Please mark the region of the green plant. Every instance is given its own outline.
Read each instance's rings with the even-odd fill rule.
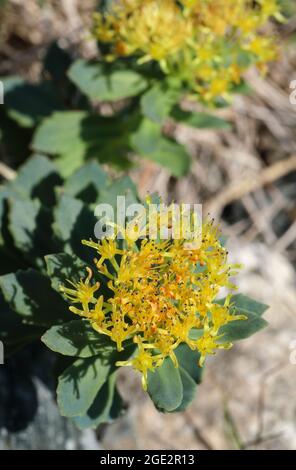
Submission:
[[[72,419],[80,428],[95,427],[104,422],[110,422],[122,413],[124,406],[116,385],[118,362],[133,361],[139,338],[135,340],[134,334],[123,338],[123,350],[118,346],[108,325],[100,322],[99,309],[95,317],[87,317],[88,309],[80,311],[76,302],[73,309],[73,298],[83,292],[79,299],[97,306],[100,296],[110,303],[116,297],[99,257],[95,262],[90,247],[81,244],[81,240],[91,238],[97,220],[94,214],[94,207],[100,203],[107,203],[116,208],[117,196],[124,195],[129,203],[138,202],[135,187],[127,177],[112,182],[99,165],[91,161],[67,179],[63,178],[52,163],[46,157],[35,155],[22,167],[15,181],[2,187],[0,191],[0,243],[1,267],[0,287],[1,291],[0,338],[4,342],[6,354],[11,354],[33,341],[41,339],[57,355],[58,403],[62,414]],[[183,411],[190,403],[201,380],[202,371],[200,350],[189,347],[182,339],[173,352],[179,366],[173,363],[172,356],[163,356],[154,369],[146,368],[148,392],[156,407],[163,412]],[[223,320],[215,334],[218,341],[221,334],[221,346],[250,336],[268,324],[262,317],[267,306],[242,295],[237,295],[212,305],[224,314]],[[204,324],[199,330],[193,328],[191,339],[194,346],[207,332],[210,324]],[[206,279],[208,267],[197,262],[196,268],[197,279]],[[217,251],[224,260],[226,254],[220,241],[214,237]],[[220,279],[211,282],[227,286],[227,269]],[[194,318],[189,304],[183,312],[184,318]],[[95,284],[89,285],[90,279],[83,281],[87,272],[92,273]],[[162,302],[171,302],[166,296],[171,294],[161,293]],[[120,264],[124,254],[117,255],[115,266]],[[75,319],[73,312],[87,318]],[[66,280],[74,282],[74,295],[71,287]],[[106,327],[110,335],[101,330]],[[93,293],[89,298],[89,288]],[[171,252],[169,259],[174,259]]]
[[[43,80],[37,84],[31,84],[18,77],[2,77],[5,91],[5,104],[0,111],[1,130],[0,141],[3,154],[8,155],[12,164],[17,165],[30,155],[30,148],[53,157],[63,175],[68,176],[90,159],[96,159],[102,163],[108,163],[120,169],[126,169],[131,166],[131,155],[136,153],[156,161],[169,168],[174,175],[181,176],[189,170],[190,158],[185,148],[171,137],[163,135],[161,124],[165,122],[173,105],[181,92],[169,90],[166,84],[161,85],[161,81],[156,80],[144,71],[130,71],[128,65],[114,65],[81,60],[71,63],[71,57],[56,45],[52,45],[44,61]],[[200,127],[229,128],[229,123],[208,114],[176,111],[175,116],[189,125]],[[109,109],[110,116],[103,115],[104,105]]]
[[[70,55],[55,43],[50,47],[45,57],[40,82],[32,85],[19,77],[2,77],[5,89],[5,106],[0,111],[2,152],[9,155],[15,166],[30,154],[30,149],[54,157],[63,175],[67,176],[78,168],[88,159],[94,158],[124,169],[132,164],[132,156],[137,155],[150,159],[168,168],[174,176],[179,177],[187,173],[190,167],[191,159],[184,145],[177,143],[175,129],[179,123],[198,128],[230,129],[232,125],[209,112],[185,110],[183,100],[201,101],[212,107],[228,106],[230,94],[250,92],[242,79],[242,73],[253,64],[262,67],[274,57],[274,46],[271,38],[257,33],[257,28],[265,24],[270,15],[280,19],[278,3],[273,0],[261,0],[249,6],[245,15],[245,0],[236,7],[224,0],[212,6],[210,1],[202,3],[168,0],[164,3],[154,0],[124,2],[122,11],[113,10],[114,2],[101,2],[101,11],[97,16],[94,30],[103,58],[90,61],[79,59],[74,61]],[[156,28],[154,39],[149,37],[142,45],[140,39],[144,37],[147,16],[145,8],[155,11],[155,24],[151,21],[152,32]],[[177,22],[176,28],[163,28],[159,17],[172,23]],[[180,32],[180,43],[174,46]],[[158,48],[163,52],[159,57]],[[111,53],[112,61],[107,61]]]

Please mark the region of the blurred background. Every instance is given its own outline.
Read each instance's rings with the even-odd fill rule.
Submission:
[[[121,375],[121,390],[126,401],[127,413],[115,423],[93,431],[79,432],[60,417],[54,403],[54,397],[43,384],[47,379],[37,382],[40,405],[33,422],[28,423],[15,407],[14,425],[4,426],[0,411],[0,449],[47,449],[66,448],[101,449],[296,449],[296,241],[296,105],[290,102],[290,84],[296,77],[296,1],[284,0],[284,7],[289,13],[289,21],[277,29],[282,55],[279,61],[271,65],[265,79],[252,69],[246,77],[250,93],[235,97],[231,107],[219,110],[216,114],[232,123],[232,131],[193,129],[180,125],[174,131],[179,142],[184,143],[192,156],[193,163],[190,175],[178,180],[170,176],[169,172],[150,161],[139,160],[139,166],[129,172],[141,195],[156,191],[167,201],[203,203],[205,215],[208,211],[221,225],[228,240],[229,249],[233,261],[243,263],[244,268],[237,281],[241,291],[271,306],[266,318],[270,323],[270,327],[235,347],[232,352],[220,353],[214,358],[209,359],[203,383],[194,402],[186,413],[165,416],[157,412],[141,388],[139,379],[131,370]],[[93,58],[97,55],[96,45],[88,35],[92,20],[91,16],[98,3],[94,0],[0,0],[0,76],[19,74],[33,82],[37,82],[42,69],[42,61],[49,45],[56,40],[61,48],[67,50],[75,57]],[[0,150],[0,178],[6,180],[14,177],[15,164]],[[12,411],[18,398],[18,393],[10,399]],[[19,394],[26,390],[27,384],[19,383]],[[0,375],[0,387],[7,386]],[[29,394],[22,399],[30,401]]]

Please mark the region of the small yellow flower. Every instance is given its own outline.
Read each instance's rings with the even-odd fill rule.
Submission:
[[[103,239],[102,241],[98,243],[91,241],[84,240],[83,239],[82,244],[90,247],[95,249],[100,256],[100,260],[98,261],[97,265],[98,269],[105,261],[105,260],[109,260],[114,263],[114,258],[117,254],[121,254],[122,252],[118,247],[116,243],[113,239]]]
[[[214,355],[216,349],[229,349],[232,347],[232,343],[223,343],[223,344],[216,342],[221,338],[218,336],[213,335],[210,331],[206,332],[205,332],[203,336],[198,340],[197,341],[197,348],[200,353],[200,359],[199,364],[201,368],[203,366],[207,355]]]
[[[93,285],[90,285],[90,281],[92,277],[92,272],[90,268],[87,267],[88,275],[85,281],[81,280],[77,283],[71,282],[73,281],[68,281],[73,288],[68,288],[64,286],[60,286],[60,290],[72,303],[76,303],[81,304],[83,309],[81,313],[87,314],[89,311],[89,303],[96,303],[96,300],[94,296],[95,292],[99,289],[101,283],[97,282]],[[79,310],[72,307],[72,311],[75,313],[79,313]]]

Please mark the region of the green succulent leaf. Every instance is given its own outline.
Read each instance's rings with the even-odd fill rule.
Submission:
[[[31,84],[26,82],[20,78],[12,76],[2,79],[5,91],[5,107],[10,118],[16,121],[21,126],[27,128],[33,127],[43,118],[50,115],[54,111],[58,109],[62,109],[61,105],[58,101],[51,82],[45,82],[38,84]]]
[[[252,313],[257,315],[261,317],[264,313],[268,310],[269,306],[260,302],[257,301],[245,295],[241,294],[237,294],[237,295],[232,296],[231,301],[234,305],[235,308],[237,312],[246,313]]]
[[[71,319],[70,313],[68,312],[67,305],[63,300],[61,296],[54,291],[51,287],[50,280],[38,271],[29,268],[27,271],[18,271],[15,273],[8,274],[0,277],[0,286],[5,300],[9,305],[11,309],[20,315],[25,322],[40,326],[50,326]]]
[[[176,121],[180,123],[188,125],[188,126],[203,129],[213,129],[230,130],[231,126],[228,122],[223,119],[208,113],[200,112],[190,112],[184,111],[177,107],[175,107],[171,113],[171,117]]]
[[[8,204],[8,200],[11,199],[17,198],[17,195],[10,189],[6,187],[4,187],[0,189],[0,248],[3,247],[7,248],[8,247],[7,236],[8,238],[7,224]]]
[[[55,208],[54,213],[54,217],[53,230],[57,238],[63,243],[65,252],[76,255],[88,262],[92,262],[93,254],[88,251],[81,243],[81,239],[86,239],[93,238],[96,219],[91,210],[79,200],[67,195],[63,195],[60,199],[58,204]]]
[[[268,309],[268,306],[243,295],[240,294],[232,297],[232,301],[233,305],[231,314],[244,315],[248,318],[245,320],[235,320],[220,328],[219,334],[223,335],[220,341],[227,342],[232,342],[248,338],[262,329],[268,326],[268,322],[262,318],[263,313]],[[225,298],[218,302],[224,304]]]
[[[100,334],[94,330],[89,321],[85,320],[74,320],[61,325],[57,325],[52,327],[43,335],[42,340],[52,351],[68,356],[75,356],[83,358],[86,358],[98,355],[102,358],[108,359],[113,354],[116,352],[116,344],[110,340],[107,336]]]
[[[183,146],[163,136],[159,125],[148,119],[143,119],[143,120],[137,131],[131,135],[131,145],[135,152],[141,156],[150,159],[167,168],[171,171],[173,175],[178,177],[183,176],[190,170],[191,159]]]
[[[139,202],[136,185],[133,182],[130,177],[126,176],[121,177],[123,178],[116,179],[111,183],[107,186],[103,188],[98,199],[97,203],[107,203],[111,205],[114,210],[114,214],[116,214],[117,204],[117,200],[118,196],[125,196],[125,201],[126,207],[127,205]]]
[[[89,409],[93,403],[98,393],[106,382],[111,372],[112,365],[100,357],[95,356],[85,359],[79,358],[69,367],[63,372],[59,378],[57,392],[57,399],[61,414],[67,417],[83,416]]]
[[[186,344],[182,343],[176,348],[175,353],[178,361],[179,367],[176,368],[170,358],[165,359],[163,364],[153,372],[148,372],[148,392],[157,409],[164,412],[180,412],[185,410],[190,404],[196,396],[197,385],[201,383],[203,370],[199,365],[200,354],[196,351],[192,351]]]
[[[82,60],[77,60],[72,66],[69,71],[69,77],[72,81],[90,100],[97,101],[115,101],[136,96],[145,90],[148,84],[145,78],[137,72],[130,70],[118,70],[97,62],[93,63]]]
[[[80,279],[85,278],[86,274],[86,269],[87,265],[83,261],[76,257],[72,255],[65,253],[58,254],[54,254],[45,256],[45,260],[46,264],[48,277],[50,278],[53,289],[60,293],[60,286],[66,284],[67,280],[71,280],[73,282],[79,282]]]
[[[173,410],[171,411],[174,412],[182,412],[186,410],[188,406],[189,406],[196,396],[196,392],[197,388],[196,384],[192,378],[186,371],[185,369],[181,368],[179,370],[180,377],[182,384],[183,392],[182,396],[182,400],[179,406]]]
[[[77,427],[82,430],[89,428],[96,429],[100,424],[111,423],[114,419],[118,418],[122,411],[123,407],[123,402],[115,386],[116,377],[114,372],[103,386],[97,395],[93,403],[84,416],[73,417],[73,420]]]
[[[173,411],[181,405],[183,398],[183,387],[182,382],[178,368],[176,368],[170,358],[166,358],[161,366],[157,368],[152,372],[148,371],[148,392],[157,409],[162,411],[169,412]]]
[[[37,199],[46,206],[52,206],[56,202],[54,188],[62,185],[63,181],[54,164],[47,158],[41,155],[34,155],[19,169],[17,177],[9,186],[12,190],[23,198]]]
[[[43,120],[35,133],[32,145],[36,151],[58,157],[57,162],[61,171],[64,176],[68,176],[78,169],[89,159],[96,159],[102,162],[108,162],[124,169],[128,162],[126,154],[129,149],[128,136],[128,131],[129,123],[120,119],[112,118],[105,118],[83,111],[68,111],[66,112],[58,112]]]
[[[141,101],[141,108],[144,115],[151,120],[159,124],[163,124],[168,117],[173,106],[177,102],[180,97],[180,93],[175,90],[169,88],[164,84],[155,84],[142,96]]]
[[[192,351],[186,344],[181,344],[175,351],[176,356],[178,360],[180,377],[182,382],[183,388],[183,396],[182,401],[178,408],[175,409],[174,412],[180,412],[186,410],[187,408],[196,396],[197,386],[201,383],[203,370],[199,365],[200,354],[196,351]]]
[[[226,325],[220,328],[219,334],[223,335],[220,341],[227,342],[232,342],[240,340],[245,339],[251,336],[262,329],[268,326],[268,322],[262,318],[255,314],[249,312],[243,314],[247,316],[247,320],[232,321]]]
[[[200,384],[202,380],[203,369],[199,365],[200,355],[198,351],[194,351],[190,349],[188,345],[183,343],[176,348],[175,353],[179,364],[179,368],[184,370],[193,380],[196,384]]]
[[[6,352],[6,346],[9,345],[21,346],[30,342],[33,340],[40,338],[40,337],[44,331],[44,327],[37,327],[29,325],[23,323],[20,316],[10,309],[8,304],[5,301],[2,294],[0,292],[0,323],[1,327],[0,332],[0,340],[2,340],[5,346],[5,354]]]
[[[72,111],[60,113],[55,113],[50,117],[44,120],[38,128],[34,136],[32,145],[35,150],[51,155],[57,156],[58,155],[64,156],[71,155],[71,160],[67,161],[68,165],[72,165],[68,169],[68,174],[80,167],[84,160],[85,155],[87,152],[88,145],[84,136],[84,122],[86,122],[88,115],[86,112]]]
[[[27,258],[30,263],[34,263],[42,267],[44,263],[41,257],[53,251],[57,251],[57,247],[51,237],[51,231],[52,215],[50,211],[40,204],[39,200],[20,200],[16,199],[10,201],[9,220],[9,229],[15,245]]]
[[[88,204],[94,203],[98,200],[100,193],[106,186],[109,182],[109,178],[106,173],[98,163],[94,161],[90,161],[82,167],[80,168],[72,175],[67,179],[63,188],[63,192],[71,196],[81,200]]]

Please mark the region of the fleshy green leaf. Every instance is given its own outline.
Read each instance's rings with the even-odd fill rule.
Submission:
[[[2,151],[7,155],[9,155],[9,161],[11,165],[17,165],[29,157],[30,153],[29,147],[32,137],[32,129],[22,127],[15,121],[8,116],[5,106],[1,105],[0,108],[0,140]]]
[[[130,204],[136,203],[140,200],[138,198],[136,185],[133,182],[130,177],[124,175],[123,177],[113,181],[109,185],[102,189],[100,196],[97,203],[107,203],[111,205],[115,211],[114,212],[116,215],[117,201],[118,196],[125,196],[125,200],[126,208]]]
[[[225,120],[210,114],[202,112],[190,112],[184,111],[176,107],[171,114],[171,117],[178,122],[185,124],[191,127],[201,128],[202,129],[206,128],[213,129],[222,129],[227,130],[231,129],[230,124]]]
[[[185,175],[189,171],[191,159],[183,146],[163,136],[159,125],[147,119],[144,119],[141,124],[138,130],[131,135],[131,144],[135,152],[137,152],[140,156],[148,158],[168,168],[172,173],[174,175],[178,177]]]
[[[140,124],[139,128],[132,134],[131,141],[132,145],[137,152],[144,155],[148,156],[157,152],[160,140],[162,136],[161,126],[148,119],[143,119]]]
[[[175,90],[169,89],[163,84],[158,83],[152,87],[142,96],[141,101],[141,108],[143,113],[146,117],[159,124],[163,124],[170,112],[173,106],[179,98],[179,93]]]
[[[9,229],[16,247],[29,259],[30,263],[34,260],[39,266],[43,266],[43,259],[37,259],[42,257],[47,253],[58,250],[52,238],[51,233],[52,214],[49,210],[42,206],[38,200],[16,200],[18,199],[10,201],[9,220]]]
[[[200,354],[196,351],[192,351],[186,344],[181,344],[175,351],[178,360],[180,377],[182,382],[183,388],[183,396],[182,401],[179,407],[174,410],[174,412],[180,412],[185,410],[190,404],[196,396],[197,385],[201,383],[203,369],[199,365]]]
[[[186,371],[185,369],[181,368],[179,370],[180,377],[182,384],[183,392],[182,396],[182,400],[179,406],[173,410],[171,411],[174,412],[180,412],[185,411],[190,404],[194,399],[196,395],[196,392],[197,388],[196,384],[192,378]]]
[[[247,320],[232,321],[226,325],[220,328],[219,333],[224,336],[221,339],[222,342],[231,342],[246,339],[267,326],[268,326],[268,322],[256,314],[248,312],[243,313],[247,316]]]
[[[5,107],[10,118],[16,121],[20,126],[28,128],[33,127],[43,118],[51,114],[55,110],[62,108],[56,97],[54,90],[50,82],[44,82],[40,84],[30,84],[17,77],[9,77],[3,79],[5,92]]]
[[[239,294],[240,295],[233,296],[231,300],[233,304],[232,313],[239,315],[244,315],[248,318],[245,320],[232,321],[219,330],[219,334],[224,334],[220,341],[226,342],[230,341],[231,342],[244,339],[249,337],[267,326],[268,322],[262,318],[263,313],[267,310],[268,306],[243,295]],[[218,303],[224,304],[224,298]]]
[[[57,325],[52,327],[43,335],[42,340],[46,345],[49,348],[54,351],[67,356],[75,356],[85,358],[91,357],[95,355],[100,355],[101,358],[108,357],[116,351],[116,344],[110,340],[107,336],[100,334],[94,330],[89,321],[85,320],[74,320],[61,325]]]
[[[154,372],[148,372],[148,392],[157,409],[164,411],[169,412],[174,410],[180,406],[183,398],[183,387],[178,368],[176,368],[170,358],[166,358],[161,367],[156,368]]]
[[[249,297],[242,294],[240,294],[232,296],[231,301],[234,305],[238,313],[253,313],[262,316],[269,307],[268,305],[259,302]]]
[[[83,262],[79,257],[65,253],[55,254],[46,256],[45,259],[48,277],[50,278],[52,287],[54,290],[60,293],[60,285],[68,285],[68,281],[74,282],[78,283],[81,279],[85,279],[87,275],[86,267],[90,265],[93,261],[94,253],[90,248],[84,246],[80,243],[78,248],[84,251],[82,257],[90,261],[87,263]],[[93,273],[95,281],[99,281],[100,285],[100,295],[103,295],[106,301],[112,294],[112,291],[108,288],[106,278],[95,269]],[[69,301],[65,297],[65,300]]]
[[[44,120],[37,130],[34,137],[33,146],[36,150],[53,155],[66,154],[72,153],[74,160],[76,155],[81,155],[83,158],[87,145],[82,135],[83,129],[83,122],[87,119],[88,115],[86,112],[78,111],[68,111],[70,112],[55,113],[50,117]]]
[[[66,180],[63,190],[65,193],[73,197],[75,197],[83,201],[88,204],[96,202],[102,189],[109,183],[109,178],[105,172],[97,162],[91,161],[78,170]]]
[[[203,336],[204,330],[200,328],[201,329],[193,328],[192,328],[189,333],[189,338],[192,340],[197,340]]]
[[[185,370],[192,378],[196,384],[200,384],[202,380],[202,376],[203,370],[199,365],[200,355],[198,351],[194,351],[189,348],[184,342],[176,348],[175,353],[178,359],[179,367]]]
[[[35,150],[43,153],[59,157],[59,167],[64,176],[68,176],[76,170],[88,159],[94,158],[102,162],[108,162],[122,168],[126,166],[128,161],[126,155],[129,148],[127,129],[128,130],[129,123],[115,118],[104,118],[87,112],[79,111],[67,111],[69,112],[55,113],[50,117],[44,120],[35,133],[32,146]]]
[[[121,99],[136,96],[146,89],[147,85],[146,79],[137,72],[130,70],[116,70],[97,62],[91,63],[84,60],[77,60],[72,66],[69,71],[69,77],[82,92],[90,99],[96,101],[117,101]]]
[[[0,340],[2,340],[5,346],[10,345],[21,345],[27,343],[40,337],[44,331],[44,328],[25,324],[21,321],[21,317],[11,310],[0,292]]]
[[[34,155],[19,169],[17,178],[11,183],[10,188],[21,196],[24,197],[34,199],[39,199],[44,205],[49,206],[53,205],[55,201],[54,188],[62,184],[62,180],[58,173],[56,168],[49,159],[41,155]]]
[[[180,367],[176,368],[170,358],[166,359],[161,367],[157,368],[154,372],[148,372],[148,392],[157,409],[166,412],[179,412],[185,410],[195,397],[197,385],[201,383],[202,373],[202,368],[200,368],[198,363],[201,355],[196,351],[192,351],[187,345],[182,343],[175,351],[179,366]]]
[[[119,416],[122,410],[122,401],[120,396],[115,387],[115,374],[112,374],[103,386],[96,397],[92,405],[84,416],[76,417],[72,419],[79,429],[83,429],[90,428],[95,429],[101,424],[106,423],[110,423]]]
[[[86,269],[87,265],[78,258],[72,255],[65,253],[56,254],[50,255],[45,256],[45,260],[46,264],[48,277],[50,278],[53,289],[60,293],[60,286],[65,284],[67,280],[71,280],[73,282],[79,282],[80,278],[85,278],[86,274]]]
[[[93,403],[98,393],[106,382],[111,371],[111,364],[105,361],[101,358],[96,356],[89,358],[76,360],[70,367],[65,370],[59,378],[59,381],[57,391],[57,399],[61,414],[68,417],[83,416],[89,409]]]
[[[243,80],[238,84],[233,86],[231,91],[233,92],[231,93],[242,95],[249,95],[254,91],[251,86],[250,84]]]
[[[11,199],[17,198],[17,196],[10,188],[9,190],[6,186],[0,189],[0,247],[6,246],[4,247],[8,249],[7,243],[7,239],[8,233],[7,228],[8,200]]]
[[[43,326],[48,326],[72,319],[67,309],[67,304],[63,301],[62,297],[51,288],[50,280],[37,271],[30,269],[26,271],[19,271],[15,273],[8,274],[0,277],[0,286],[5,300],[13,310],[19,314],[23,319],[27,323]]]
[[[56,236],[64,245],[65,252],[76,255],[89,262],[93,259],[93,251],[91,254],[81,243],[82,239],[94,238],[94,232],[95,224],[97,221],[92,212],[81,201],[66,195],[63,195],[60,200],[54,211],[54,220],[53,229]]]

